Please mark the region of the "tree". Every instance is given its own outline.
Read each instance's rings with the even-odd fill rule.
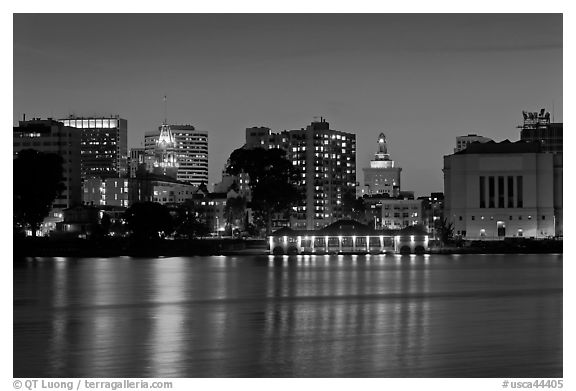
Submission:
[[[108,236],[110,232],[111,225],[111,221],[110,217],[107,213],[103,213],[102,217],[100,221],[100,225],[101,231],[104,236]]]
[[[236,176],[242,173],[248,174],[252,198],[250,204],[257,218],[261,218],[265,222],[266,233],[270,234],[273,214],[289,214],[293,206],[297,205],[302,198],[302,194],[295,184],[298,179],[298,173],[289,160],[286,159],[286,152],[280,149],[264,149],[260,148],[250,149],[241,148],[234,151],[229,158],[226,172]]]
[[[195,237],[200,237],[208,235],[210,232],[208,225],[198,220],[194,211],[193,210],[193,204],[190,202],[186,202],[178,208],[174,225],[176,227],[175,231],[178,236],[182,236],[191,239]]]
[[[244,222],[245,213],[246,205],[246,201],[244,197],[238,196],[236,197],[227,199],[224,211],[226,218],[227,224],[231,229],[233,225],[234,226],[242,226]]]
[[[355,190],[345,190],[342,196],[342,210],[343,216],[357,221],[364,222],[366,221],[365,211],[367,210],[365,201],[363,197],[355,198]]]
[[[441,242],[445,245],[452,239],[454,232],[454,225],[452,222],[448,222],[447,218],[442,218],[440,224],[438,228],[438,232]]]
[[[130,230],[136,239],[143,240],[157,239],[169,235],[173,230],[173,223],[172,218],[167,207],[161,204],[153,202],[139,202],[134,204],[126,210],[124,217]]]
[[[63,158],[59,155],[52,153],[45,153],[30,149],[20,151],[13,163],[14,173],[13,193],[14,205],[14,218],[16,225],[29,228],[34,238],[42,222],[48,215],[54,201],[64,189],[63,178]]]

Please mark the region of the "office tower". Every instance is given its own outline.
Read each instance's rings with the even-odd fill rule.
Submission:
[[[521,141],[513,143],[507,140],[502,142],[473,143],[463,151],[444,157],[444,195],[445,217],[454,224],[454,234],[467,239],[479,239],[494,240],[506,237],[526,237],[543,238],[562,234],[562,165],[561,154],[544,153],[540,144]]]
[[[492,141],[492,139],[474,134],[468,134],[470,135],[456,137],[456,148],[454,148],[454,153],[461,151],[468,147],[471,143],[475,142],[479,142],[484,143],[490,141]]]
[[[59,120],[66,126],[74,128],[81,129],[81,172],[83,180],[90,177],[111,178],[124,177],[128,175],[127,166],[128,152],[127,145],[127,120],[123,119],[118,115],[90,117],[79,117],[71,115],[67,118]]]
[[[278,148],[286,150],[287,156],[299,173],[299,180],[295,184],[303,190],[305,198],[301,204],[295,207],[291,224],[294,229],[319,229],[343,218],[342,207],[342,198],[347,191],[355,195],[356,173],[356,134],[330,129],[330,124],[320,117],[320,121],[315,121],[306,127],[296,130],[286,130],[279,133],[273,133],[267,128],[246,128],[246,148],[255,148],[259,147]]]
[[[138,171],[141,165],[145,164],[145,148],[131,148],[129,154],[128,164],[129,176],[131,178],[135,178]]]
[[[168,127],[168,129],[160,127],[160,133],[164,132],[164,139],[168,142],[172,143],[171,152],[175,154],[177,163],[176,174],[176,180],[186,182],[198,186],[202,183],[208,184],[208,132],[196,130],[193,125],[163,125],[163,127]],[[150,132],[145,135],[145,151],[148,156],[156,155],[154,151],[158,151],[158,145],[159,136],[158,132]],[[169,130],[170,136],[166,135]]]
[[[563,151],[563,123],[552,123],[550,117],[550,113],[544,111],[546,110],[542,108],[540,112],[529,112],[523,111],[524,123],[518,127],[521,129],[521,140],[528,141],[538,141],[541,143],[543,152],[562,153]]]
[[[34,149],[41,152],[59,154],[63,159],[63,175],[65,188],[54,202],[49,216],[45,219],[42,229],[44,233],[55,228],[55,223],[62,220],[62,210],[82,204],[80,161],[81,163],[81,135],[75,129],[65,126],[60,122],[49,119],[43,120],[37,119],[19,121],[19,126],[13,128],[13,153],[15,159],[19,152],[26,149]]]
[[[370,167],[363,168],[364,178],[364,186],[363,193],[370,195],[386,194],[389,196],[398,196],[401,184],[401,174],[402,168],[397,166],[394,160],[391,160],[388,150],[386,137],[384,133],[380,133],[378,140],[378,150],[375,154],[374,159],[370,161]]]

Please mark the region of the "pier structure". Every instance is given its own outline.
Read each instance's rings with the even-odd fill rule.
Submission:
[[[290,254],[357,254],[410,253],[421,254],[428,251],[428,235],[423,233],[417,234],[408,234],[386,230],[378,231],[352,220],[340,220],[320,230],[293,230],[289,228],[283,228],[272,233],[268,239],[268,243],[270,254],[279,255]]]

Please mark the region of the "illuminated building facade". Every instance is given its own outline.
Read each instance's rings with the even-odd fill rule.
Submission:
[[[401,174],[402,168],[397,166],[394,161],[390,159],[390,155],[388,152],[386,137],[384,133],[380,133],[378,140],[378,150],[375,154],[374,158],[370,163],[370,167],[363,168],[364,178],[364,186],[363,193],[369,195],[386,194],[389,196],[397,196],[399,192],[401,184]]]
[[[19,152],[25,149],[32,149],[42,152],[59,154],[63,159],[63,166],[64,190],[54,201],[50,214],[44,221],[40,234],[43,234],[54,229],[56,222],[62,221],[62,211],[67,208],[82,204],[80,162],[81,164],[81,134],[74,129],[66,126],[61,122],[55,121],[49,118],[45,120],[37,119],[19,121],[19,126],[13,128],[13,157],[16,158]]]
[[[83,186],[83,203],[87,205],[100,206],[114,206],[129,207],[129,183],[130,179],[126,178],[100,178],[92,177],[85,180]]]
[[[507,140],[503,142],[474,143],[464,150],[455,154],[444,156],[444,216],[454,224],[454,234],[467,239],[496,240],[508,237],[526,237],[543,238],[562,235],[562,154],[543,153],[540,144],[521,141],[513,143]]]
[[[381,204],[382,215],[380,228],[393,229],[400,229],[416,225],[423,225],[423,213],[422,200],[418,199],[390,198],[381,198],[379,201]]]
[[[129,180],[129,206],[136,202],[156,202],[162,204],[182,203],[189,199],[191,199],[196,192],[198,188],[188,183],[180,182],[170,177],[151,174]]]
[[[66,126],[74,128],[81,129],[81,171],[83,180],[90,177],[112,178],[124,177],[128,175],[128,171],[127,162],[128,158],[127,137],[127,120],[120,118],[119,115],[110,116],[88,117],[77,117],[72,115],[67,118],[59,120]]]
[[[247,128],[246,133],[246,148],[281,148],[287,152],[287,157],[299,172],[299,180],[294,184],[302,189],[305,196],[304,202],[294,208],[293,214],[290,224],[294,229],[319,229],[343,218],[342,203],[343,194],[350,191],[355,195],[356,177],[356,134],[330,129],[330,124],[321,118],[304,128],[273,133],[267,128]]]
[[[192,125],[163,125],[159,128],[160,133],[147,133],[145,136],[145,151],[147,156],[155,156],[154,160],[151,164],[157,168],[154,172],[159,173],[158,167],[163,167],[164,172],[182,182],[186,182],[198,186],[202,183],[208,183],[208,132],[196,130]]]

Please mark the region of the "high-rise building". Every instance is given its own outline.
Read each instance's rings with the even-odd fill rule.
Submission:
[[[13,128],[13,153],[15,159],[19,152],[26,149],[32,149],[42,152],[59,154],[63,159],[63,175],[65,188],[54,202],[49,216],[45,220],[41,231],[47,232],[55,228],[55,223],[62,220],[62,211],[67,208],[82,204],[80,163],[81,159],[81,134],[74,129],[66,126],[61,122],[55,121],[50,118],[45,120],[37,119],[19,121],[19,126]]]
[[[522,130],[520,131],[521,140],[528,141],[537,141],[541,143],[543,152],[562,153],[563,151],[563,123],[552,123],[550,117],[550,113],[544,111],[546,110],[542,108],[540,112],[529,112],[523,111],[524,123],[518,127]]]
[[[484,143],[490,141],[492,141],[492,139],[474,134],[468,134],[470,135],[456,137],[456,148],[454,148],[454,153],[461,151],[467,148],[471,143],[475,142],[479,142]]]
[[[127,120],[123,119],[118,115],[108,116],[86,117],[79,117],[72,115],[67,118],[59,120],[66,126],[81,129],[81,171],[83,180],[90,177],[111,178],[124,177],[128,175],[128,171],[127,162],[128,158],[127,137]]]
[[[400,190],[401,180],[401,174],[402,168],[396,165],[394,160],[391,160],[388,151],[386,137],[384,133],[380,133],[378,140],[378,150],[375,154],[374,159],[370,161],[370,167],[363,168],[364,178],[364,186],[363,193],[368,195],[385,194],[392,196],[397,196]]]
[[[294,213],[291,223],[292,227],[298,229],[317,229],[322,228],[342,218],[342,197],[348,191],[355,195],[356,175],[356,134],[330,129],[330,124],[321,118],[304,128],[273,133],[267,128],[247,128],[246,133],[246,143],[245,148],[280,148],[286,150],[287,157],[298,171],[300,176],[296,184],[305,192],[305,198],[302,203],[294,208]]]
[[[129,154],[128,166],[129,174],[129,178],[135,178],[138,171],[141,165],[145,164],[145,148],[131,148]]]
[[[540,144],[521,141],[513,143],[507,140],[499,143],[492,142],[472,144],[463,151],[444,157],[444,216],[454,224],[454,234],[467,239],[501,239],[507,237],[526,237],[543,238],[562,234],[562,154],[543,153]]]
[[[176,173],[176,180],[186,182],[198,186],[202,183],[208,184],[208,132],[197,130],[191,125],[162,125],[166,128],[159,127],[160,133],[164,132],[165,136],[162,136],[166,142],[170,142],[166,146],[171,145],[170,153],[175,155],[177,164]],[[145,151],[148,156],[154,155],[158,150],[158,142],[160,136],[158,132],[150,132],[145,135]],[[166,136],[169,130],[170,136]]]

